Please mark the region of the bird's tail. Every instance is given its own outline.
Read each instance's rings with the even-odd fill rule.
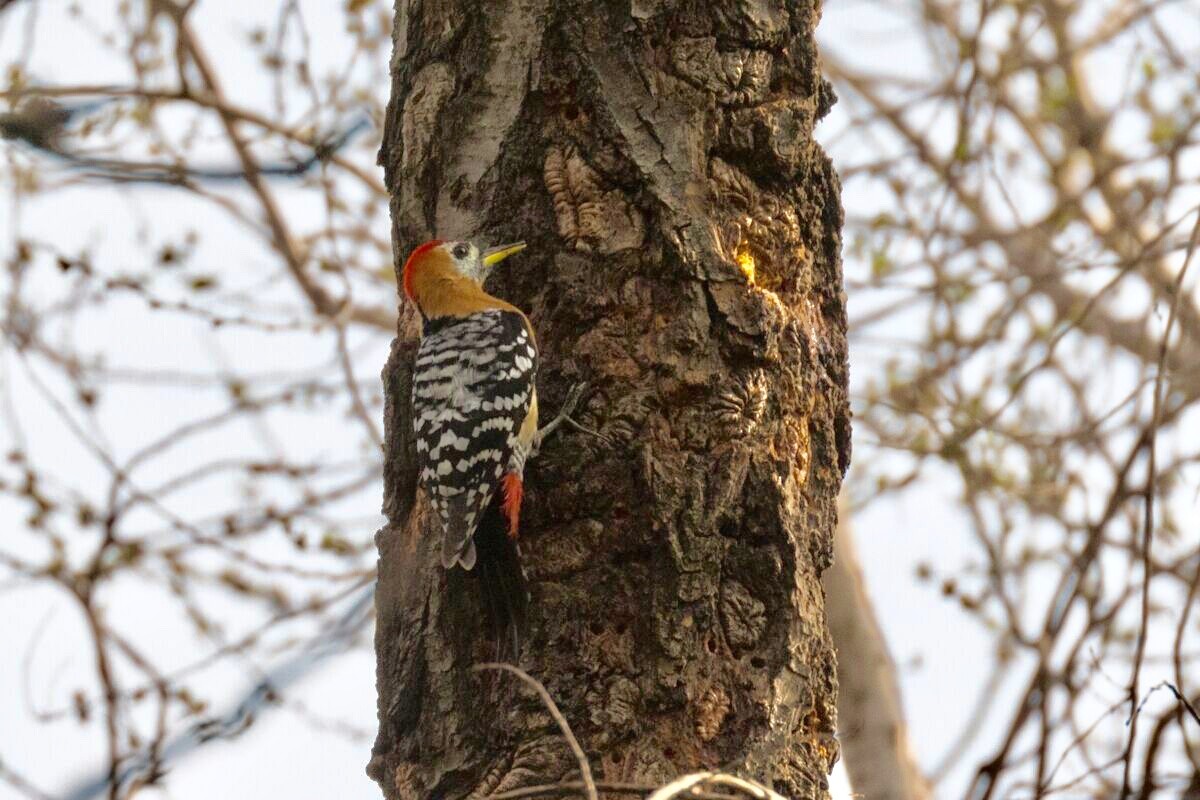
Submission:
[[[529,600],[528,588],[517,544],[508,534],[508,522],[502,511],[502,499],[497,492],[480,521],[474,536],[477,558],[473,571],[479,584],[482,603],[488,614],[497,646],[497,660],[505,660],[507,651],[511,648],[511,662],[519,662],[521,637],[526,625]]]

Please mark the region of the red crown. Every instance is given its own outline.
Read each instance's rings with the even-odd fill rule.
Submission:
[[[415,263],[429,251],[443,244],[443,240],[434,239],[420,245],[412,251],[405,264],[403,272],[403,284],[406,295],[415,301],[412,284]]]

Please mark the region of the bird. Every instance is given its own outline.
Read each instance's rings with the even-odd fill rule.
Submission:
[[[514,305],[487,292],[482,285],[495,265],[525,249],[524,241],[483,249],[468,241],[432,240],[417,246],[407,258],[403,271],[403,290],[422,318],[421,336],[412,374],[412,418],[420,487],[424,490],[441,530],[441,564],[447,571],[457,566],[469,572],[481,561],[484,581],[503,584],[493,594],[503,595],[507,608],[497,612],[513,621],[526,596],[516,543],[524,492],[524,468],[546,437],[565,420],[577,426],[569,417],[584,386],[573,386],[558,416],[539,430],[536,380],[539,362],[535,332],[527,315]]]

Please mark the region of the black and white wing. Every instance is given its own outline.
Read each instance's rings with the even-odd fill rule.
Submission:
[[[436,511],[444,531],[442,562],[447,568],[458,562],[468,571],[475,565],[476,553],[472,535],[494,495],[517,444],[517,436],[530,411],[533,400],[537,365],[537,352],[523,316],[510,310],[492,309],[461,317],[437,318],[426,323],[414,368],[412,403],[420,482]]]

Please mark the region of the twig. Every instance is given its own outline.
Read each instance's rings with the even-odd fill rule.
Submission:
[[[1138,715],[1153,694],[1162,689],[1168,689],[1198,725],[1200,725],[1200,714],[1195,707],[1179,690],[1175,685],[1167,681],[1163,681],[1150,689],[1138,705],[1134,715]]]
[[[388,195],[387,190],[377,176],[358,165],[341,153],[344,138],[354,133],[343,133],[331,144],[314,142],[311,137],[261,114],[254,110],[214,98],[206,92],[185,89],[175,90],[156,90],[142,87],[102,84],[80,84],[51,86],[41,85],[14,87],[0,93],[0,98],[13,102],[26,97],[66,97],[80,95],[106,95],[118,99],[137,99],[149,102],[189,103],[201,108],[226,113],[264,130],[317,151],[318,161],[326,160],[352,175],[374,194],[385,199]],[[366,119],[357,122],[354,131],[370,121]],[[238,177],[244,177],[239,170]]]
[[[583,791],[587,788],[582,781],[566,781],[558,783],[533,785],[488,795],[486,800],[521,800],[529,798],[559,795],[568,792],[576,792]],[[644,795],[654,791],[655,787],[646,785],[622,783],[598,783],[595,788],[610,793]]]
[[[662,787],[649,796],[646,800],[671,800],[678,797],[697,797],[695,790],[706,785],[713,785],[731,789],[757,800],[787,800],[772,790],[753,781],[721,773],[699,772],[684,776]]]
[[[535,690],[559,728],[576,758],[582,779],[584,795],[590,800],[598,800],[597,789],[593,779],[587,757],[573,733],[568,723],[561,713],[553,699],[542,684],[520,668],[504,663],[489,662],[475,665],[472,671],[495,670],[506,671],[516,676],[529,687]]]
[[[362,398],[360,390],[353,371],[353,366],[346,339],[346,330],[343,321],[335,319],[336,342],[339,359],[354,413],[363,424],[377,451],[382,451],[383,445],[383,440]]]
[[[107,791],[114,792],[120,787],[131,785],[162,764],[175,764],[210,741],[233,738],[242,733],[262,710],[331,655],[341,652],[373,617],[375,585],[364,588],[349,608],[300,652],[273,668],[224,713],[207,718],[168,741],[157,752],[137,754],[125,761],[114,781],[108,774],[91,776],[78,781],[61,795],[67,800],[92,800]]]
[[[1195,221],[1184,262],[1177,276],[1173,289],[1173,297],[1160,347],[1153,393],[1153,408],[1148,440],[1148,471],[1145,491],[1142,548],[1143,580],[1141,595],[1141,617],[1133,668],[1128,693],[1130,707],[1129,734],[1124,754],[1121,798],[1127,797],[1131,791],[1132,756],[1137,732],[1139,681],[1145,652],[1150,611],[1150,586],[1152,575],[1151,555],[1154,527],[1154,502],[1157,479],[1156,441],[1158,428],[1161,421],[1167,357],[1171,337],[1183,295],[1183,285],[1200,239],[1200,211]]]
[[[585,787],[582,781],[564,781],[559,783],[533,785],[488,795],[486,800],[523,800],[527,798],[558,796],[583,791]],[[643,795],[647,797],[661,788],[652,785],[617,782],[599,782],[595,784],[599,791],[616,794]],[[721,793],[705,791],[699,786],[693,786],[686,796],[687,800],[738,800],[737,796]],[[763,795],[753,794],[752,797],[760,797]]]
[[[109,800],[118,800],[120,787],[118,777],[121,759],[119,736],[119,724],[120,708],[113,678],[111,662],[106,647],[108,638],[95,608],[91,603],[90,588],[87,593],[77,592],[76,598],[80,605],[88,626],[93,645],[97,676],[100,681],[105,712],[104,719],[108,751],[106,786]]]
[[[82,170],[85,177],[122,183],[153,183],[186,186],[192,181],[207,182],[243,181],[247,173],[242,167],[198,167],[164,162],[98,158],[71,152],[60,143],[58,134],[62,124],[77,112],[66,108],[61,115],[46,115],[39,117],[19,112],[0,114],[0,137],[22,141],[39,152],[64,162],[71,168]],[[311,154],[303,159],[259,165],[258,175],[275,178],[302,178],[318,165],[328,161],[361,130],[369,124],[369,119],[364,117],[335,137],[313,145]]]
[[[228,140],[241,164],[246,182],[259,201],[275,247],[301,291],[307,297],[315,311],[322,316],[332,318],[338,315],[340,307],[323,286],[307,273],[302,255],[297,250],[278,204],[263,180],[259,166],[248,145],[238,130],[238,118],[224,107],[225,95],[215,69],[193,32],[187,19],[181,17],[176,22],[177,36],[204,81],[208,92],[220,105],[217,109]],[[353,308],[346,312],[348,318],[388,330],[394,329],[394,314],[382,308]]]
[[[529,786],[489,795],[487,800],[515,800],[581,791],[590,800],[598,800],[597,789],[615,793],[648,795],[647,800],[671,800],[678,797],[685,797],[689,800],[734,800],[742,796],[763,800],[787,800],[780,795],[756,782],[723,773],[701,772],[686,775],[660,788],[632,783],[594,783],[587,757],[565,718],[543,684],[518,667],[506,663],[488,662],[474,665],[472,671],[499,670],[510,672],[535,691],[558,726],[576,758],[582,780]],[[734,789],[736,796],[707,790],[712,787]]]
[[[17,791],[34,800],[51,800],[50,796],[33,785],[21,775],[15,772],[0,759],[0,782],[5,783]],[[3,0],[0,0],[0,9],[3,9]]]

